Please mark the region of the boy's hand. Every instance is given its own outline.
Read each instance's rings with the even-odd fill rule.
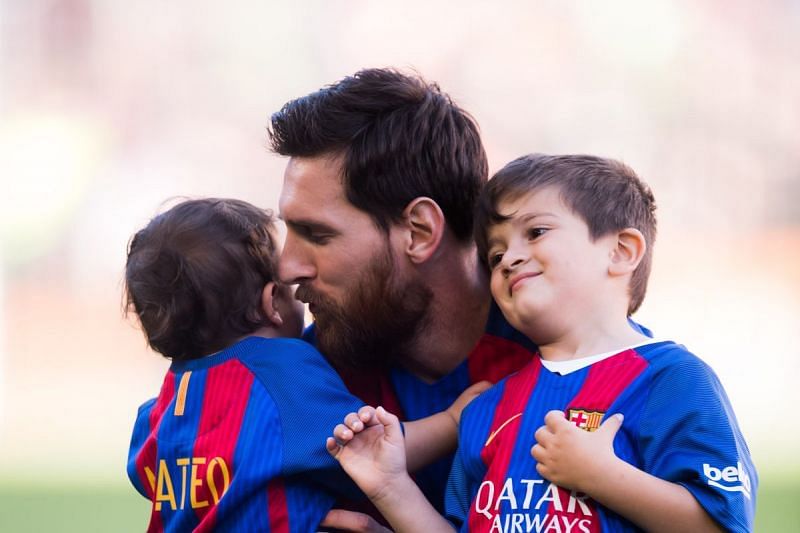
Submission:
[[[592,488],[598,481],[602,482],[604,476],[612,463],[619,460],[614,453],[613,440],[623,421],[623,415],[616,414],[606,419],[596,431],[590,432],[580,429],[566,419],[563,411],[549,411],[545,417],[545,425],[539,428],[534,435],[537,442],[531,449],[531,454],[537,462],[537,470],[543,477],[561,487],[591,494]]]
[[[460,422],[460,416],[465,407],[477,396],[491,387],[492,383],[486,380],[475,383],[462,392],[454,402],[445,412],[452,418],[457,426]]]
[[[360,409],[358,413],[350,413],[345,418],[345,423],[337,425],[333,432],[334,436],[327,439],[326,448],[331,455],[338,460],[345,471],[371,500],[379,499],[392,483],[407,475],[404,439],[398,418],[381,407],[374,409],[368,406]]]

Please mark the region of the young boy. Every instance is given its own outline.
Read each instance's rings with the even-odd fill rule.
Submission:
[[[275,281],[277,252],[272,214],[241,201],[218,199],[187,200],[155,218],[130,241],[126,269],[127,306],[137,314],[150,347],[173,360],[158,397],[141,406],[134,428],[129,455],[128,474],[136,489],[153,502],[149,531],[315,531],[338,495],[352,496],[354,487],[320,443],[343,412],[357,407],[363,403],[349,394],[335,372],[312,346],[297,339],[303,327],[303,309],[288,286]],[[455,448],[457,420],[465,402],[481,388],[465,393],[448,411],[406,426],[413,459],[425,464]]]
[[[710,368],[680,345],[668,341],[656,342],[631,329],[627,319],[642,303],[649,273],[656,226],[653,194],[629,168],[617,162],[590,156],[555,156],[529,155],[511,162],[490,180],[479,201],[476,224],[477,246],[489,270],[492,294],[509,322],[538,345],[540,358],[477,398],[464,413],[459,431],[459,446],[449,483],[446,507],[449,523],[426,504],[404,469],[403,442],[396,418],[382,409],[360,411],[366,430],[354,435],[337,427],[327,447],[398,531],[452,531],[452,526],[469,532],[611,531],[641,529],[652,531],[751,531],[753,521],[757,476],[724,389]]]

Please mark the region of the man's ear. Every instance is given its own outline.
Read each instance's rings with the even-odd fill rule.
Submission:
[[[282,325],[283,320],[277,309],[277,304],[276,300],[277,296],[277,286],[275,282],[269,282],[264,287],[262,291],[261,302],[262,311],[264,316],[269,322],[267,326],[271,325],[276,327]]]
[[[609,273],[613,276],[618,276],[632,273],[640,263],[646,251],[647,245],[646,241],[642,233],[638,230],[634,228],[627,228],[617,232],[616,244],[612,250],[610,256]]]
[[[432,256],[439,246],[445,230],[445,218],[441,209],[435,201],[427,197],[418,197],[411,201],[406,207],[403,213],[405,228],[408,232],[404,251],[413,263],[422,263]]]

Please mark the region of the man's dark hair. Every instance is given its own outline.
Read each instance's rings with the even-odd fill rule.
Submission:
[[[154,218],[146,227],[135,234],[129,242],[125,278],[126,311],[134,310],[140,321],[149,345],[156,351],[173,360],[195,359],[218,351],[265,325],[260,300],[264,286],[275,278],[276,253],[272,214],[242,201],[226,199],[202,199],[185,201]]]
[[[399,221],[405,206],[416,197],[430,197],[440,206],[451,230],[459,241],[466,242],[471,238],[474,203],[488,175],[488,165],[476,122],[435,85],[417,76],[406,75],[392,69],[365,69],[309,95],[290,101],[271,117],[269,135],[272,149],[279,154],[294,157],[313,157],[330,154],[343,155],[342,179],[346,196],[351,204],[370,215],[379,227],[388,230],[390,223]]]
[[[513,200],[542,187],[553,186],[558,188],[564,204],[587,223],[592,240],[614,232],[633,227],[643,234],[646,241],[646,253],[631,277],[629,315],[638,309],[645,296],[652,260],[652,249],[656,236],[655,199],[649,187],[641,181],[632,169],[618,161],[587,155],[566,155],[558,156],[530,154],[510,162],[490,179],[478,200],[475,219],[475,237],[481,259],[488,266],[488,231],[491,226],[505,220],[509,217],[498,212],[498,204],[505,200]]]

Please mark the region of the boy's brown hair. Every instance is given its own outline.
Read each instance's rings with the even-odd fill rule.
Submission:
[[[545,186],[559,187],[560,195],[566,206],[587,223],[592,240],[626,228],[635,228],[643,234],[646,242],[646,251],[640,263],[631,276],[629,291],[630,295],[628,314],[632,314],[640,307],[645,295],[652,262],[652,249],[656,235],[655,200],[650,188],[641,181],[632,169],[618,161],[587,155],[559,155],[529,154],[510,162],[492,177],[480,195],[476,209],[475,228],[475,237],[481,260],[487,265],[488,241],[488,228],[508,218],[497,211],[500,201],[512,200]]]
[[[126,313],[133,309],[140,321],[149,345],[156,351],[173,360],[195,359],[221,350],[241,337],[259,329],[266,322],[260,307],[263,287],[276,277],[276,249],[274,235],[274,218],[272,213],[239,200],[210,198],[184,201],[152,219],[146,227],[136,233],[129,242],[125,276]]]

